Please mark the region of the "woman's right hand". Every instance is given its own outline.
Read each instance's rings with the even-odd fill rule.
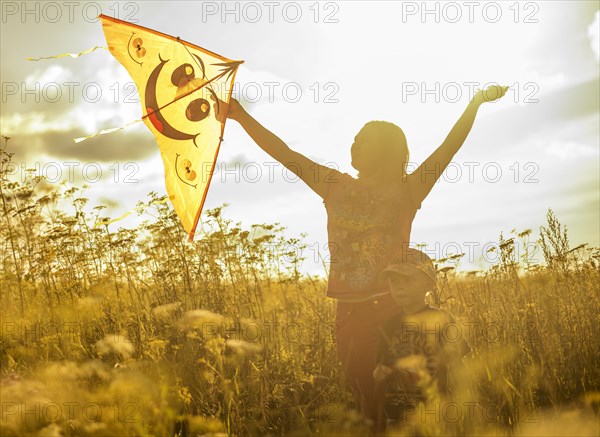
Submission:
[[[210,98],[215,102],[213,105],[215,116],[219,122],[224,123],[227,118],[232,119],[238,121],[240,116],[243,114],[244,110],[240,104],[235,98],[231,98],[229,104],[213,96]]]

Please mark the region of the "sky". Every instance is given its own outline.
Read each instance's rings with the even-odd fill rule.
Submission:
[[[17,164],[11,177],[22,178],[26,168],[34,168],[54,185],[62,178],[77,186],[88,185],[89,206],[106,205],[107,216],[116,217],[130,210],[151,191],[166,195],[160,154],[151,132],[141,123],[76,144],[72,139],[126,124],[142,116],[135,86],[123,67],[103,48],[85,55],[32,61],[25,59],[80,52],[106,43],[97,14],[102,13],[179,37],[231,59],[246,61],[238,70],[234,95],[251,114],[295,150],[318,162],[357,176],[350,164],[350,146],[359,129],[369,120],[386,120],[399,125],[406,133],[413,169],[440,145],[467,105],[474,90],[495,83],[511,86],[503,100],[482,105],[469,137],[416,215],[410,240],[437,259],[457,253],[466,253],[458,268],[465,270],[487,268],[496,258],[486,250],[495,245],[501,232],[506,237],[531,228],[534,241],[550,207],[567,230],[572,248],[583,243],[600,247],[600,105],[599,76],[600,5],[598,1],[448,2],[384,2],[368,1],[304,2],[131,2],[1,2],[0,75],[2,88],[0,134],[11,137],[9,147]],[[327,259],[326,211],[320,198],[257,146],[236,122],[229,120],[204,210],[228,203],[224,216],[247,227],[261,223],[281,223],[290,237],[305,233],[304,271],[323,275],[322,257]],[[134,227],[148,217],[131,215],[110,227]],[[543,261],[539,252],[531,261]]]

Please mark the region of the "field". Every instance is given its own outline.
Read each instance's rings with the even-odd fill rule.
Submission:
[[[0,347],[1,407],[0,430],[1,436],[248,435],[365,435],[365,422],[357,413],[334,348],[334,301],[325,297],[325,280],[300,273],[302,237],[290,238],[278,224],[259,224],[246,229],[226,219],[226,209],[206,210],[196,243],[189,245],[170,206],[153,192],[137,209],[154,218],[135,230],[110,231],[101,206],[89,206],[83,188],[61,186],[46,190],[36,176],[16,183],[4,178],[11,156],[3,151],[1,180],[2,216],[0,229],[1,273],[1,340]],[[443,403],[433,395],[423,409],[410,412],[405,428],[390,431],[398,435],[599,435],[600,388],[600,254],[597,248],[569,246],[567,232],[550,209],[537,242],[539,262],[516,258],[514,247],[532,237],[531,229],[498,240],[498,262],[485,271],[470,274],[454,273],[461,256],[439,261],[439,291],[430,297],[433,304],[453,312],[474,352],[465,361],[465,369],[458,381],[455,403]]]

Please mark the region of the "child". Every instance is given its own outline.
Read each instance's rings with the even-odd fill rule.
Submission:
[[[430,258],[420,250],[408,249],[400,263],[391,265],[384,270],[383,275],[389,284],[392,298],[403,311],[399,314],[392,317],[383,324],[380,331],[381,340],[378,363],[373,373],[374,380],[386,383],[385,408],[388,422],[407,422],[408,416],[417,414],[417,405],[421,402],[427,405],[427,398],[442,396],[449,393],[447,373],[452,363],[460,360],[470,349],[453,317],[447,312],[428,306],[425,302],[426,293],[434,289],[435,285],[436,271]],[[439,403],[426,409],[431,412],[431,408],[441,408]],[[418,420],[426,418],[414,417]]]
[[[337,299],[335,326],[336,347],[346,376],[354,391],[359,409],[372,423],[374,432],[378,432],[385,423],[381,423],[384,395],[381,384],[376,384],[373,378],[378,348],[378,332],[381,324],[401,310],[391,298],[387,284],[381,280],[381,271],[387,267],[395,254],[400,253],[409,244],[412,224],[418,210],[454,156],[462,146],[472,128],[480,106],[503,97],[509,87],[491,86],[477,92],[445,139],[414,172],[408,174],[409,151],[406,138],[400,126],[384,121],[372,121],[365,124],[356,135],[350,149],[352,165],[358,172],[358,178],[319,164],[294,150],[245,111],[238,101],[232,98],[229,104],[215,99],[215,115],[222,123],[227,118],[236,120],[260,148],[303,180],[323,201],[327,215],[327,226],[330,256],[327,296]]]

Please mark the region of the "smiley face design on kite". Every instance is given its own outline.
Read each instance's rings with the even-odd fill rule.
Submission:
[[[196,171],[193,168],[192,162],[188,159],[180,159],[181,154],[176,154],[176,161],[175,163],[176,173],[180,180],[186,184],[196,188],[197,184],[191,183],[196,179],[197,175]]]
[[[134,31],[131,36],[129,40],[128,47],[128,53],[131,59],[142,67],[143,63],[136,59],[140,59],[144,57],[146,53],[146,49],[143,46],[143,39],[139,37],[133,38],[136,35]],[[132,56],[132,50],[134,51]]]
[[[200,67],[202,78],[197,78],[194,66],[188,62],[173,69],[170,82],[176,89],[171,101],[160,106],[157,99],[157,92],[158,80],[163,69],[170,60],[164,60],[159,56],[160,62],[151,73],[146,84],[145,99],[147,116],[156,130],[167,137],[176,140],[192,140],[197,148],[196,139],[200,133],[193,134],[181,131],[167,121],[161,110],[172,102],[191,94],[201,88],[208,83],[204,69],[204,64],[198,55],[192,54],[199,63],[196,67]],[[210,113],[211,105],[205,98],[198,98],[191,101],[187,106],[184,112],[187,119],[192,122],[199,122],[207,118]],[[216,95],[209,85],[205,87],[216,99]]]

